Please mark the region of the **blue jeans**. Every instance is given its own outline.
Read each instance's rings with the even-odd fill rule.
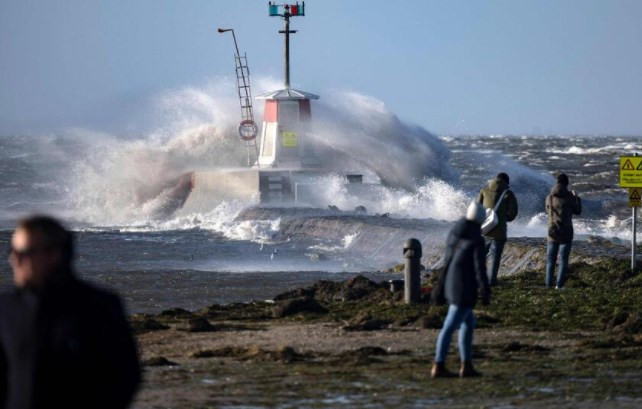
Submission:
[[[456,305],[450,304],[447,315],[438,337],[435,358],[435,362],[440,363],[445,362],[453,332],[459,328],[459,349],[461,361],[472,361],[472,348],[473,334],[475,323],[475,317],[472,308],[459,307]]]
[[[553,274],[559,251],[560,255],[560,260],[557,278],[557,287],[563,287],[568,269],[569,257],[570,255],[572,242],[564,243],[553,242],[549,241],[547,248],[546,287],[552,287],[553,279]]]
[[[486,257],[492,249],[491,265],[489,283],[492,286],[496,285],[498,272],[500,267],[501,259],[506,240],[502,240],[486,239]]]

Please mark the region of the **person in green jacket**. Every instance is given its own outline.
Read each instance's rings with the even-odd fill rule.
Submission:
[[[488,209],[494,209],[503,192],[507,191],[497,209],[498,225],[492,230],[484,235],[486,242],[486,255],[492,251],[490,278],[489,282],[491,286],[496,285],[498,272],[500,265],[502,253],[507,239],[507,222],[513,221],[516,217],[518,213],[518,204],[515,195],[509,188],[509,176],[505,173],[499,173],[496,178],[489,181],[487,185],[481,189],[476,201]]]

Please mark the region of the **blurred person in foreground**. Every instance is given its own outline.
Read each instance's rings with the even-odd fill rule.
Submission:
[[[481,376],[474,368],[472,362],[472,347],[475,318],[473,310],[478,298],[478,289],[480,289],[483,304],[488,305],[490,301],[490,288],[487,275],[485,261],[486,255],[484,239],[481,234],[481,225],[484,221],[486,216],[485,208],[480,203],[472,202],[468,208],[466,217],[457,222],[449,234],[446,245],[445,260],[445,265],[434,294],[434,303],[441,304],[448,302],[449,306],[448,312],[437,340],[435,359],[431,372],[432,378],[443,377],[452,377],[456,375],[446,369],[445,364],[452,336],[455,330],[459,329],[459,351],[461,360],[460,377]]]
[[[117,296],[96,288],[78,279],[74,273],[72,263],[74,252],[73,237],[58,221],[46,216],[34,216],[20,221],[12,237],[9,259],[13,271],[14,289],[0,296],[0,409],[15,409],[63,408],[68,409],[118,409],[128,407],[140,382],[140,367],[135,344],[120,301]]]

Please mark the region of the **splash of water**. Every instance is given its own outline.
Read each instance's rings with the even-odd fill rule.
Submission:
[[[69,216],[93,228],[154,229],[166,230],[200,228],[213,230],[232,239],[268,240],[278,228],[278,220],[232,223],[240,210],[255,203],[222,203],[203,213],[168,217],[167,209],[172,207],[172,187],[179,176],[192,170],[242,166],[245,159],[244,146],[237,138],[238,105],[232,80],[218,78],[202,87],[192,87],[164,92],[155,97],[141,122],[153,124],[133,137],[118,136],[81,129],[68,130],[63,137],[40,138],[45,157],[56,162],[43,170],[64,198],[64,211],[53,212]],[[462,187],[448,162],[450,153],[442,141],[424,129],[403,122],[379,100],[354,92],[329,91],[313,106],[314,126],[312,137],[328,168],[362,172],[366,181],[383,183],[365,191],[357,192],[347,189],[341,176],[329,175],[319,182],[317,206],[324,207],[331,204],[348,211],[362,204],[372,213],[389,213],[393,216],[453,220],[461,217],[478,187]],[[542,196],[551,184],[551,178],[497,152],[480,152],[470,157],[471,172],[494,174],[500,168],[511,175],[511,183],[520,201],[520,220],[512,224],[514,231],[541,235],[544,223],[534,219],[541,211]],[[577,232],[603,232],[622,237],[620,223],[587,223],[585,227],[580,220]],[[258,83],[257,93],[278,87],[272,79],[262,78]],[[480,170],[475,163],[492,164],[496,169]],[[72,167],[55,174],[66,163]],[[257,105],[256,118],[261,117],[261,107]],[[51,205],[61,205],[58,199]]]
[[[193,170],[243,166],[244,148],[236,135],[238,108],[233,84],[227,79],[217,79],[203,88],[190,87],[161,93],[153,102],[155,117],[163,119],[143,137],[129,139],[79,130],[72,131],[77,140],[86,142],[76,159],[68,200],[80,220],[96,226],[135,226],[162,223],[167,217],[167,209],[171,207],[172,187],[179,176]],[[327,168],[361,172],[390,187],[381,191],[372,208],[384,212],[406,215],[414,208],[426,217],[452,218],[444,213],[446,206],[439,203],[443,194],[447,194],[446,184],[438,181],[454,181],[457,177],[448,164],[448,150],[439,139],[422,128],[403,123],[379,100],[353,92],[329,92],[325,103],[314,104],[315,131],[312,137]],[[259,93],[275,86],[273,80],[264,78],[257,82]],[[359,202],[358,198],[346,197],[345,202]],[[255,116],[261,117],[260,106]],[[434,209],[432,214],[424,209]]]
[[[456,181],[457,175],[448,163],[449,151],[443,142],[423,128],[402,122],[384,103],[372,97],[354,92],[346,92],[330,91],[325,99],[332,102],[319,104],[317,109],[312,139],[317,145],[317,149],[326,160],[326,165],[329,169],[374,172],[385,185],[413,190],[419,186],[428,178],[435,178],[451,182]]]
[[[354,191],[345,182],[344,178],[338,175],[329,175],[317,181],[318,187],[310,201],[321,207],[336,206],[342,210],[352,210],[359,206],[365,206],[369,213],[383,214],[388,213],[394,216],[412,218],[431,218],[451,221],[460,218],[464,213],[471,198],[465,192],[442,180],[434,178],[424,180],[424,183],[412,190],[376,185]]]

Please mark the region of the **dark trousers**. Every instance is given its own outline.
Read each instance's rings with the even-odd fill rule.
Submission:
[[[500,240],[490,239],[486,238],[486,256],[488,257],[490,252],[491,262],[489,278],[489,284],[492,286],[496,285],[498,273],[501,261],[501,258],[506,241],[507,240]]]

